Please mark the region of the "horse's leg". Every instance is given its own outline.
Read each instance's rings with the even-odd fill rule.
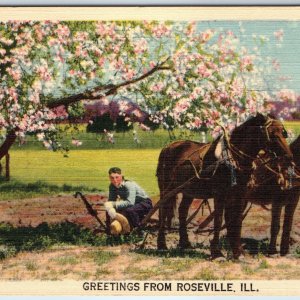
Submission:
[[[183,249],[191,247],[191,243],[189,242],[187,230],[187,226],[186,222],[189,208],[193,200],[193,197],[189,196],[188,196],[183,193],[182,201],[181,202],[179,208],[179,235],[180,233],[179,247]]]
[[[243,197],[239,196],[237,191],[233,196],[234,198],[229,199],[225,205],[225,220],[227,231],[227,235],[232,251],[233,255],[233,259],[238,259],[243,252],[241,245],[241,238],[242,218],[243,212],[245,205],[245,200]],[[241,189],[241,195],[243,192]]]
[[[211,258],[214,259],[219,257],[223,257],[223,255],[220,249],[219,244],[220,233],[222,225],[223,219],[224,204],[224,200],[220,197],[215,196],[214,199],[214,213],[215,211],[214,220],[214,235],[210,245],[211,253]]]
[[[269,247],[268,252],[270,255],[276,254],[277,252],[276,246],[277,238],[280,228],[280,218],[281,214],[282,206],[278,198],[275,198],[272,203],[272,211],[271,230],[271,234],[270,243]]]
[[[285,206],[285,211],[283,229],[281,241],[280,250],[280,255],[283,256],[289,253],[289,249],[290,235],[292,227],[294,213],[298,203],[299,195],[298,193],[291,193],[293,194],[289,195],[290,199],[289,198],[290,202]]]
[[[161,250],[163,250],[167,249],[166,241],[165,236],[165,227],[168,210],[166,206],[164,205],[162,205],[159,209],[159,228],[157,242],[157,248]]]
[[[177,199],[176,194],[174,197],[170,198],[169,204],[166,213],[167,213],[166,220],[166,225],[169,230],[172,226],[172,220],[176,218],[177,206]]]

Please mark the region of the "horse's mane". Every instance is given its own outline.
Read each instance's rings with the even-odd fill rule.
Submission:
[[[245,134],[248,128],[252,128],[255,126],[263,126],[265,123],[267,119],[265,116],[259,113],[255,116],[250,117],[247,121],[235,128],[232,132],[231,136],[231,140],[232,142],[245,138]],[[270,118],[274,119],[273,117]]]

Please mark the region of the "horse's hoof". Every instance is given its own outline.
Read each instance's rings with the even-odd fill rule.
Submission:
[[[193,249],[193,248],[192,244],[188,241],[183,241],[185,242],[179,242],[178,247],[178,248],[183,249]]]
[[[213,261],[221,263],[225,262],[228,260],[223,256],[218,256],[220,257],[212,258]]]
[[[160,250],[168,250],[168,249],[165,243],[160,243],[157,245],[157,249]]]
[[[280,256],[287,258],[293,258],[294,256],[292,254],[288,253],[283,253],[285,254],[280,253]]]
[[[220,250],[211,250],[211,254],[210,258],[211,260],[215,260],[221,258],[222,258],[226,259]]]
[[[289,254],[289,249],[284,248],[286,249],[281,248],[280,251],[280,256],[285,256]]]
[[[278,251],[275,249],[270,249],[268,252],[268,256],[271,256],[269,257],[273,256],[278,255]]]
[[[234,257],[232,260],[233,262],[245,264],[251,264],[252,262],[252,261],[248,259],[243,255],[238,256],[240,257]]]
[[[273,250],[271,251],[269,251],[267,256],[271,258],[278,258],[279,257],[279,253],[275,250],[276,251]]]

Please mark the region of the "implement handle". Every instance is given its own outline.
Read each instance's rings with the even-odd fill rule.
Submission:
[[[74,196],[76,198],[78,198],[79,195],[81,199],[82,199],[86,207],[88,212],[96,219],[101,226],[102,227],[106,230],[107,229],[103,222],[102,222],[98,216],[98,215],[97,211],[93,209],[93,208],[84,195],[80,192],[76,192]]]

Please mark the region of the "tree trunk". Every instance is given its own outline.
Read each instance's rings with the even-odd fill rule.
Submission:
[[[9,181],[10,179],[10,156],[8,152],[6,155],[6,170],[5,177],[6,181]]]
[[[0,147],[0,160],[5,156],[7,155],[10,148],[12,146],[16,139],[16,136],[15,131],[11,131],[10,133],[9,131],[4,142]]]

